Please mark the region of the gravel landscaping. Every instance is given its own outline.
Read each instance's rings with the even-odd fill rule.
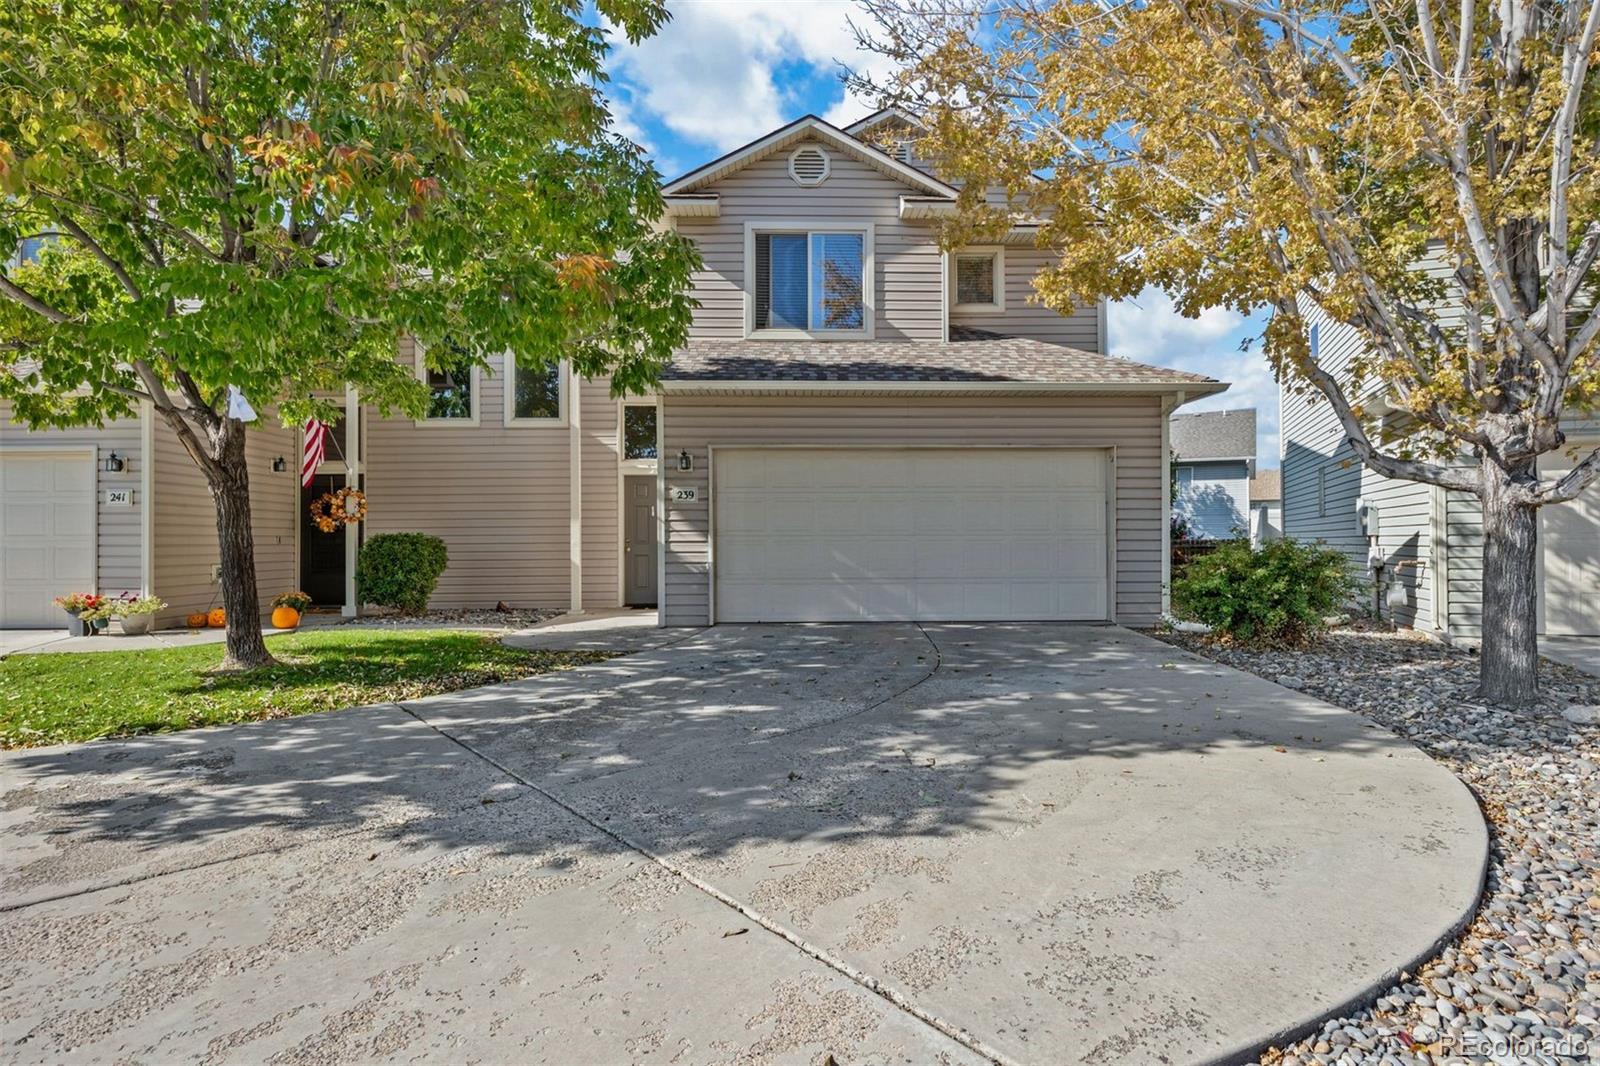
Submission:
[[[1475,702],[1477,659],[1472,653],[1408,633],[1335,632],[1306,652],[1245,650],[1186,633],[1156,634],[1175,645],[1358,712],[1400,734],[1454,771],[1476,794],[1493,832],[1485,897],[1472,925],[1436,958],[1383,993],[1370,1008],[1326,1023],[1319,1034],[1261,1057],[1262,1066],[1300,1066],[1311,1063],[1400,1064],[1458,1062],[1531,1063],[1592,1062],[1600,1058],[1600,814],[1600,729],[1595,725],[1600,679],[1547,660],[1542,671],[1540,704],[1511,711]]]
[[[359,626],[446,627],[475,628],[512,631],[525,629],[564,613],[561,609],[509,608],[466,608],[429,610],[420,615],[405,615],[389,609],[368,607],[358,619],[340,624]]]

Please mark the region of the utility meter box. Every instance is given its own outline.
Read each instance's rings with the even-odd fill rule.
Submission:
[[[1357,516],[1363,535],[1369,538],[1376,538],[1380,532],[1380,524],[1379,509],[1377,505],[1364,498],[1357,501]]]

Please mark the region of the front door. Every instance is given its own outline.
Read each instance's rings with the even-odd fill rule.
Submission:
[[[346,532],[342,526],[329,533],[318,529],[310,518],[310,504],[322,495],[344,487],[344,474],[314,476],[310,484],[301,489],[300,589],[312,598],[314,605],[328,607],[341,607],[345,601],[346,555]]]
[[[624,478],[624,517],[625,603],[630,606],[655,606],[657,602],[656,527],[656,477],[652,475],[635,475]]]

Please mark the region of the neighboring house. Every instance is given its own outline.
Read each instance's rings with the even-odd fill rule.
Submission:
[[[1185,520],[1191,540],[1219,540],[1245,537],[1249,533],[1250,481],[1256,470],[1256,412],[1252,408],[1172,416],[1170,434],[1174,490],[1173,512]]]
[[[1301,540],[1319,540],[1341,550],[1376,583],[1384,616],[1400,624],[1469,642],[1481,637],[1482,528],[1480,503],[1474,496],[1425,484],[1381,477],[1358,461],[1327,402],[1314,389],[1281,389],[1283,534]],[[1592,486],[1575,501],[1540,509],[1539,556],[1538,632],[1551,635],[1600,635],[1600,487]],[[1338,375],[1360,348],[1355,329],[1332,322],[1319,309],[1308,305],[1309,342],[1316,357]],[[1600,418],[1571,418],[1562,423],[1571,446],[1590,449],[1600,443]],[[1570,468],[1572,459],[1557,452],[1542,457],[1541,474]],[[1384,410],[1382,394],[1362,397],[1368,410]]]
[[[1255,547],[1260,547],[1264,542],[1282,538],[1281,472],[1276,469],[1260,471],[1249,483],[1251,543]]]
[[[1107,357],[1103,305],[1063,317],[1029,300],[1031,276],[1049,260],[1025,217],[999,243],[943,254],[930,223],[953,211],[956,193],[898,144],[888,153],[858,139],[901,120],[883,112],[844,131],[810,115],[666,184],[667,223],[694,240],[704,258],[691,337],[651,396],[613,398],[607,381],[512,370],[497,356],[482,370],[423,372],[435,398],[429,418],[403,421],[350,402],[316,484],[299,491],[296,433],[266,426],[249,432],[258,568],[264,598],[299,584],[320,603],[356,611],[351,569],[360,536],[403,529],[442,536],[451,557],[432,601],[437,607],[519,605],[587,609],[660,604],[662,624],[766,621],[1078,619],[1153,624],[1163,609],[1167,577],[1166,424],[1175,406],[1227,388],[1213,379]],[[103,430],[32,433],[0,421],[0,473],[5,489],[3,625],[55,624],[48,596],[80,587],[153,591],[173,603],[167,622],[211,602],[215,538],[209,495],[165,428],[147,416]],[[308,500],[350,478],[370,499],[367,521],[334,534],[318,533],[305,517]],[[13,592],[12,571],[34,575],[27,587]],[[418,361],[416,345],[402,343],[399,359]],[[106,469],[113,448],[124,468]]]

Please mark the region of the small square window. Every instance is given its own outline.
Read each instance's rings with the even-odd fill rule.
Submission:
[[[471,420],[474,416],[473,380],[474,376],[473,362],[467,352],[454,342],[447,339],[439,347],[445,355],[442,366],[431,359],[424,372],[424,380],[430,392],[426,418],[432,420]]]
[[[959,251],[953,258],[952,299],[955,311],[1003,311],[1004,301],[1004,251],[997,249]]]
[[[557,362],[538,366],[522,366],[517,364],[515,356],[508,353],[506,358],[511,370],[512,396],[512,418],[518,420],[554,420],[561,418],[561,367]]]
[[[624,410],[624,460],[643,460],[656,459],[658,455],[657,432],[657,410],[655,406],[626,406]]]

